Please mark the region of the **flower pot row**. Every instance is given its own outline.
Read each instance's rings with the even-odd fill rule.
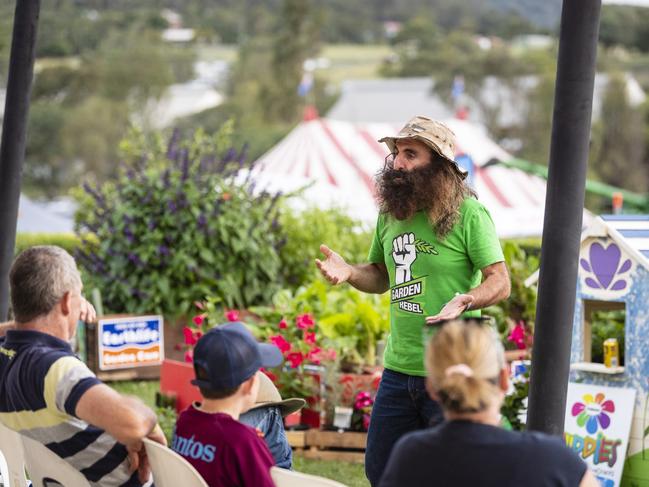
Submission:
[[[189,363],[166,359],[162,362],[160,377],[160,390],[162,395],[173,399],[177,413],[189,407],[195,401],[201,401],[199,389],[191,384],[191,380],[195,378],[193,365]],[[340,400],[346,403],[351,404],[357,391],[368,391],[373,394],[377,391],[380,378],[380,370],[372,374],[342,374],[338,377],[341,388]],[[307,399],[308,406],[284,418],[286,428],[302,425],[313,428],[321,427],[321,413],[316,409],[320,398],[312,397]]]

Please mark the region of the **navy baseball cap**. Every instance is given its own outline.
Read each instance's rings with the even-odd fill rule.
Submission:
[[[262,367],[274,367],[280,365],[283,361],[282,353],[275,345],[258,343],[243,323],[239,322],[233,322],[220,325],[210,330],[199,339],[194,349],[193,361],[195,373],[197,367],[201,367],[207,374],[207,379],[195,379],[191,381],[192,384],[209,390],[221,390],[236,387],[251,377]]]

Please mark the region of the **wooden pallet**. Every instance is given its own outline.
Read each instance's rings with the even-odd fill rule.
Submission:
[[[307,458],[325,460],[344,461],[356,463],[364,463],[364,454],[367,438],[367,433],[349,432],[323,431],[316,429],[310,429],[305,431],[287,431],[287,438],[290,444],[294,449],[295,454]]]

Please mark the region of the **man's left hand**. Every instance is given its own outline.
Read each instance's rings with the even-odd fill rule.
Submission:
[[[471,307],[475,299],[472,295],[466,294],[457,294],[452,300],[447,303],[437,315],[426,317],[426,324],[433,324],[445,320],[451,320],[459,317],[464,312]]]
[[[93,305],[88,301],[82,297],[80,310],[80,314],[79,319],[87,323],[92,323],[96,321],[97,316],[96,311]]]

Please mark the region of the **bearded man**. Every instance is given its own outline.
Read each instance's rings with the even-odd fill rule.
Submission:
[[[367,263],[353,265],[323,244],[320,249],[326,258],[315,262],[324,277],[332,284],[347,282],[363,292],[378,293],[391,292],[390,322],[391,328],[384,356],[385,368],[372,411],[365,460],[366,474],[372,486],[377,486],[392,449],[399,438],[408,432],[437,424],[444,419],[439,405],[429,397],[425,389],[424,346],[424,325],[459,317],[478,317],[481,309],[509,297],[510,282],[501,247],[490,215],[465,182],[466,174],[454,161],[455,135],[448,127],[440,122],[419,116],[410,120],[396,136],[379,139],[391,150],[384,167],[375,178],[380,211]]]

